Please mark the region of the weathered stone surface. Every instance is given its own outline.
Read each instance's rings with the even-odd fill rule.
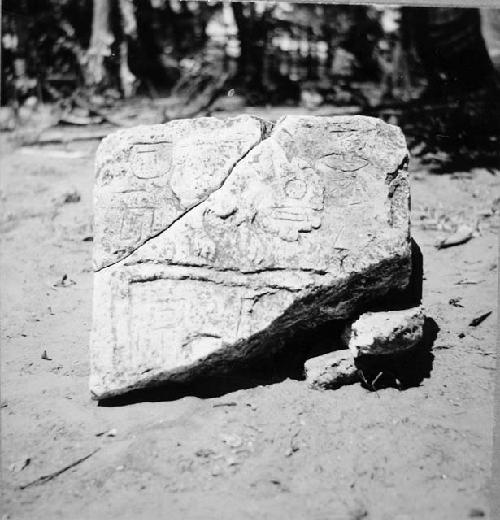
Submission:
[[[350,350],[338,350],[324,355],[312,358],[307,361],[304,366],[306,375],[306,381],[311,388],[318,389],[335,389],[347,384],[352,384],[359,381],[359,377],[358,370],[355,364],[354,356]]]
[[[167,381],[184,381],[206,371],[230,369],[235,363],[280,347],[282,337],[298,327],[314,326],[332,319],[348,319],[361,304],[394,288],[404,288],[410,275],[409,188],[406,170],[407,150],[401,130],[376,119],[361,116],[325,118],[308,116],[285,117],[275,125],[246,115],[225,121],[205,118],[119,131],[105,139],[98,150],[96,166],[94,256],[95,278],[90,387],[95,398],[109,397],[136,388]]]
[[[423,337],[423,329],[425,316],[421,306],[408,309],[383,312],[371,312],[363,314],[346,329],[343,335],[344,341],[354,356],[365,355],[376,355],[393,354],[410,349],[419,343]]]
[[[160,233],[219,188],[227,178],[235,164],[262,139],[266,124],[258,120],[247,117],[225,121],[209,118],[174,121],[166,125],[141,126],[134,129],[117,132],[104,139],[97,155],[96,166],[94,267],[98,269],[112,264],[128,255],[149,239]]]

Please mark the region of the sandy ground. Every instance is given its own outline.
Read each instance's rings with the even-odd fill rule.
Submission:
[[[491,461],[493,396],[497,311],[497,248],[500,172],[480,169],[456,175],[433,175],[414,162],[412,166],[413,235],[424,253],[424,306],[440,329],[433,348],[432,372],[419,386],[402,391],[392,387],[371,392],[357,384],[328,392],[311,391],[303,381],[290,380],[238,391],[215,398],[186,397],[176,400],[103,407],[90,400],[87,384],[92,279],[91,256],[91,198],[95,142],[38,148],[14,149],[2,135],[1,229],[2,437],[3,519],[232,519],[393,520],[487,518],[487,487]],[[466,244],[439,251],[433,245],[442,233],[428,228],[444,214],[454,222],[480,219],[479,234]],[[490,310],[494,312],[477,327],[469,326],[472,319]],[[86,456],[90,457],[63,472],[58,472]]]

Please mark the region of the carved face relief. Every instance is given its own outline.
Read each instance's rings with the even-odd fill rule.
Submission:
[[[270,188],[268,195],[258,207],[256,221],[266,232],[277,236],[286,241],[294,241],[298,240],[299,233],[308,233],[320,227],[324,202],[324,186],[320,175],[305,161],[298,159],[293,159]]]

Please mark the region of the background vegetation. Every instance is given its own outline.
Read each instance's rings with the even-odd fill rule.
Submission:
[[[17,123],[20,113],[41,104],[55,103],[64,110],[64,122],[72,124],[112,120],[101,111],[125,99],[178,99],[177,105],[164,110],[162,120],[208,114],[218,104],[222,109],[255,106],[343,107],[355,113],[371,113],[399,123],[406,129],[413,146],[423,153],[445,152],[461,161],[480,156],[488,162],[496,160],[498,125],[498,74],[491,56],[499,54],[500,12],[474,9],[408,8],[383,8],[318,4],[189,2],[174,0],[4,0],[2,18],[2,104],[11,106]]]

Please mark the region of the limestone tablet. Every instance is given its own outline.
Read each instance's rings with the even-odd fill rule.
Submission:
[[[168,381],[186,381],[206,373],[221,373],[282,346],[281,338],[304,326],[314,326],[333,319],[349,319],[360,305],[395,288],[405,288],[410,276],[409,186],[406,169],[407,149],[401,130],[380,120],[362,116],[321,117],[288,115],[274,124],[254,117],[242,116],[225,120],[202,118],[118,131],[104,139],[97,152],[94,200],[94,286],[90,389],[94,398],[100,399]]]

